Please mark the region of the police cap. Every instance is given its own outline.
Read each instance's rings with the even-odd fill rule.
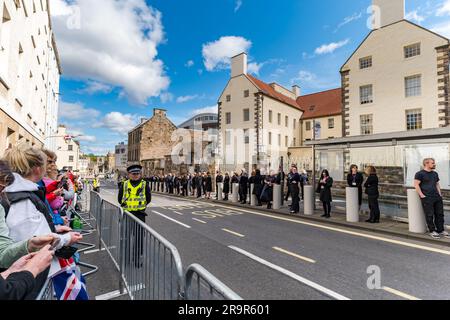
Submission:
[[[129,173],[141,173],[143,167],[139,165],[133,165],[129,167],[128,166],[127,171]]]

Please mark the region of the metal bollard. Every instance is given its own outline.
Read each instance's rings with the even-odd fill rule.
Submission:
[[[217,192],[218,200],[221,201],[223,200],[223,183],[218,183],[217,186]]]
[[[420,197],[419,196],[415,189],[407,189],[408,207],[408,211],[409,231],[413,233],[420,233],[422,234],[427,232],[427,227],[425,218],[425,214],[423,208]]]
[[[273,206],[272,206],[274,210],[279,210],[281,207],[281,185],[275,184],[273,186]]]
[[[253,194],[254,188],[254,184],[251,184],[250,189],[250,205],[252,206],[256,206],[257,202],[257,198],[256,195]]]
[[[304,214],[307,215],[313,215],[314,213],[314,206],[315,196],[314,191],[315,193],[314,187],[309,185],[305,185],[307,186],[304,186]]]
[[[347,187],[346,190],[346,204],[347,222],[352,222],[354,223],[359,222],[359,207],[358,192],[358,188]]]
[[[239,192],[239,184],[235,183],[233,184],[232,185],[232,191],[233,189],[232,198],[232,203],[236,203],[240,200],[238,200]]]

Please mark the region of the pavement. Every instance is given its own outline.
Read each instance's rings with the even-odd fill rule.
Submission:
[[[399,228],[399,235],[383,231],[388,225],[382,224],[375,226],[370,225],[370,231],[356,226],[346,225],[335,216],[332,221],[324,221],[316,217],[290,216],[282,212],[275,213],[252,207],[241,207],[227,203],[174,197],[160,194],[153,194],[153,200],[147,211],[149,215],[147,222],[150,226],[176,246],[181,256],[184,268],[193,263],[199,263],[243,298],[254,300],[325,300],[334,299],[383,300],[450,299],[450,290],[446,285],[450,276],[450,251],[446,240],[432,241],[419,237],[408,237],[400,234],[405,227],[393,225],[390,229]],[[116,187],[112,184],[101,189],[101,194],[107,200],[116,201],[117,193]]]

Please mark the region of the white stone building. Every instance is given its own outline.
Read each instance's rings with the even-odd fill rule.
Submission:
[[[56,143],[57,165],[59,169],[65,168],[77,172],[81,169],[79,167],[80,151],[80,145],[78,141],[71,139],[70,135],[68,135],[66,127],[61,124],[58,128],[55,139]]]
[[[300,145],[300,120],[303,113],[296,100],[300,95],[300,88],[296,86],[289,90],[275,83],[268,84],[252,76],[247,73],[247,54],[243,53],[232,58],[231,78],[220,96],[218,101],[219,109],[219,149],[220,157],[218,165],[222,171],[231,171],[243,169],[250,170],[256,166],[263,167],[269,170],[278,170],[281,157],[284,157],[286,165],[289,147]]]
[[[50,6],[48,0],[0,0],[0,156],[7,148],[22,142],[39,147],[44,146],[54,151],[56,147],[56,139],[51,137],[56,135],[59,94],[59,81],[61,70],[59,58],[50,18]]]
[[[115,146],[115,169],[119,171],[120,172],[125,173],[127,168],[128,154],[128,145],[123,142],[122,142]]]

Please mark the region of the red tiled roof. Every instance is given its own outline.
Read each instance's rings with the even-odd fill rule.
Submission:
[[[336,89],[330,90],[312,94],[303,96],[300,96],[297,100],[299,107],[304,110],[303,119],[309,119],[341,114],[342,112],[342,91],[341,87]]]
[[[302,109],[295,100],[282,94],[278,92],[272,87],[268,84],[250,75],[246,76],[266,95],[277,100],[294,107],[303,111]]]

